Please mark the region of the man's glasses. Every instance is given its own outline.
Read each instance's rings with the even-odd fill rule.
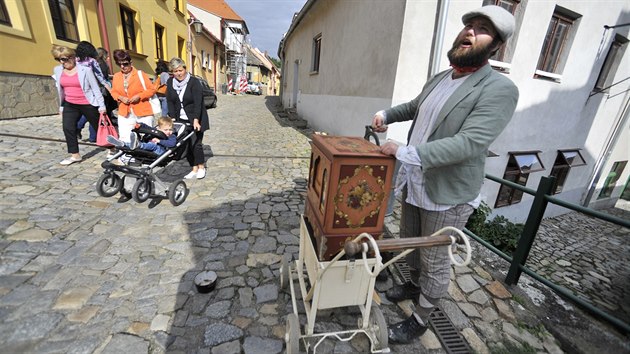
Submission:
[[[121,62],[117,63],[119,65],[117,66],[123,67],[130,66],[131,64],[131,62]]]
[[[72,59],[72,57],[59,57],[54,59],[59,62],[64,63]]]

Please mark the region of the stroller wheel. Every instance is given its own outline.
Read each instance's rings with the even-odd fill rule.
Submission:
[[[135,202],[141,203],[145,202],[150,197],[152,184],[149,180],[145,179],[138,179],[133,186],[131,194]]]
[[[182,204],[186,199],[189,192],[186,185],[184,181],[178,180],[170,185],[168,192],[168,196],[169,200],[173,206],[178,206]]]
[[[110,172],[112,173],[106,173],[101,176],[98,180],[96,185],[96,189],[98,194],[103,197],[111,197],[118,193],[122,187],[122,179],[116,173]]]
[[[285,335],[286,351],[287,354],[295,354],[299,353],[300,326],[298,317],[295,313],[291,313],[287,315],[286,322],[286,331]]]

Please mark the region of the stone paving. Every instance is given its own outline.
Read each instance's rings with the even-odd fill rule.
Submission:
[[[278,99],[273,97],[220,95],[217,109],[210,110],[211,128],[205,138],[208,174],[204,180],[187,181],[191,193],[182,205],[174,208],[168,201],[158,199],[142,204],[116,197],[102,198],[94,190],[106,152],[92,145],[81,145],[84,162],[63,167],[57,163],[66,156],[59,116],[52,116],[0,121],[0,292],[0,351],[4,353],[276,353],[284,352],[285,318],[292,311],[291,296],[279,287],[280,258],[296,259],[299,251],[299,215],[303,212],[310,147],[304,122],[294,115],[281,112]],[[442,309],[475,353],[516,351],[545,353],[590,352],[585,347],[578,351],[547,330],[541,315],[529,309],[528,293],[547,304],[561,304],[571,318],[584,319],[577,310],[525,279],[519,287],[505,287],[501,281],[507,266],[485,251],[475,247],[473,261],[468,267],[453,268],[449,297],[443,300]],[[336,331],[356,325],[359,314],[352,308],[319,311],[315,331]],[[392,277],[375,285],[387,323],[391,324],[405,318],[409,303],[391,304],[383,294],[394,283]],[[352,353],[369,351],[369,341],[361,334],[346,342],[327,339],[317,348],[320,353]],[[417,343],[389,346],[393,353],[446,353],[433,331],[429,331]],[[627,339],[599,326],[593,329],[593,348],[613,348],[612,352],[630,352]],[[197,292],[192,280],[203,269],[218,273],[217,289],[207,294]],[[161,172],[165,180],[173,181],[189,172],[185,161],[177,161]],[[398,211],[386,219],[389,231],[396,235]],[[307,319],[298,298],[301,324]],[[48,139],[15,137],[10,134]]]

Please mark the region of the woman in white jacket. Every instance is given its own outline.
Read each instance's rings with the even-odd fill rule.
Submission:
[[[60,101],[60,113],[62,117],[62,123],[68,151],[71,155],[60,162],[61,165],[69,165],[82,160],[79,150],[77,135],[77,122],[83,114],[95,131],[98,127],[99,113],[106,112],[104,100],[96,79],[91,69],[76,64],[76,57],[74,49],[62,46],[54,45],[51,52],[55,60],[62,63],[54,68],[53,78],[55,79]]]

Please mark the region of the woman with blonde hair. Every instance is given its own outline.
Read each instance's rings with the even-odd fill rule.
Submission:
[[[114,62],[120,67],[120,71],[113,75],[111,95],[118,103],[118,122],[119,136],[120,140],[126,143],[130,143],[130,134],[136,123],[143,123],[153,127],[153,112],[149,99],[155,94],[155,90],[151,81],[147,74],[139,71],[132,66],[132,60],[128,52],[124,50],[116,49],[113,53]]]
[[[68,47],[53,45],[51,53],[56,61],[61,63],[53,69],[53,78],[55,79],[60,101],[60,113],[62,117],[63,130],[67,146],[67,150],[71,155],[59,163],[62,165],[69,165],[82,160],[79,150],[77,135],[77,123],[83,114],[94,129],[98,127],[99,114],[106,112],[105,103],[95,76],[91,69],[77,64],[75,50]]]
[[[187,72],[186,65],[182,59],[178,58],[174,58],[170,60],[170,66],[173,76],[168,80],[166,97],[169,116],[173,118],[178,122],[184,122],[193,126],[195,134],[190,141],[188,152],[187,159],[193,170],[183,178],[189,179],[194,178],[201,179],[206,177],[205,160],[202,141],[205,130],[209,129],[209,118],[203,102],[203,97],[202,86],[198,79],[192,76]]]

